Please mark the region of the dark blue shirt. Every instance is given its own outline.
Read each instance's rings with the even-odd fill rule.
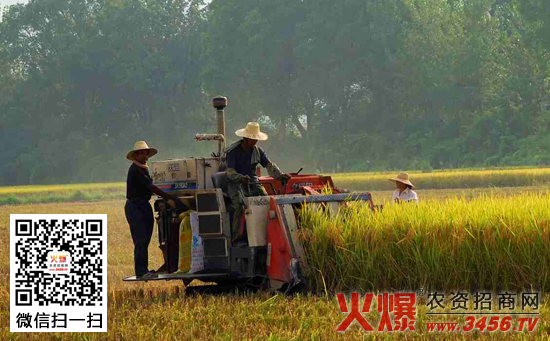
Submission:
[[[241,144],[238,145],[226,155],[226,160],[227,168],[231,168],[235,169],[238,173],[242,175],[246,175],[252,178],[256,178],[255,171],[257,167],[258,163],[251,163],[251,159],[253,152],[253,147],[247,152],[243,149]],[[260,163],[264,168],[268,166],[271,162],[268,158],[265,152],[262,148],[255,146],[258,148],[260,155]]]
[[[127,179],[127,192],[126,196],[128,200],[136,199],[149,200],[151,197],[152,193],[148,186],[152,184],[152,180],[149,174],[148,170],[138,166],[132,163],[129,169]]]

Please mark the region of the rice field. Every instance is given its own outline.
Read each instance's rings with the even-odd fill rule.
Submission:
[[[113,200],[118,199],[125,199],[126,183],[121,182],[115,183],[76,184],[55,185],[19,186],[0,187],[0,205],[14,205],[23,204],[46,203],[83,201]]]
[[[248,293],[237,292],[221,295],[185,293],[180,282],[125,283],[122,278],[133,274],[133,245],[124,215],[124,200],[102,200],[82,202],[0,205],[0,340],[541,340],[550,340],[550,252],[550,211],[549,190],[542,175],[528,187],[485,188],[423,189],[415,179],[435,173],[411,173],[411,180],[417,185],[420,204],[397,205],[389,203],[394,185],[373,192],[376,203],[385,203],[383,211],[375,214],[366,208],[353,203],[339,215],[329,219],[320,211],[305,211],[301,222],[303,239],[307,254],[311,292],[290,296],[266,292]],[[69,334],[9,333],[9,213],[106,213],[108,217],[108,333],[75,333]],[[439,333],[426,331],[426,322],[442,321],[464,323],[464,316],[430,316],[425,305],[418,305],[417,332],[393,333],[365,332],[354,322],[345,334],[336,332],[336,328],[346,315],[339,311],[336,293],[357,290],[363,293],[392,292],[421,289],[447,292],[455,290],[521,291],[527,289],[540,290],[543,297],[537,328],[534,332],[501,332]],[[125,183],[104,184],[59,186],[43,186],[33,193],[32,188],[0,188],[0,197],[10,195],[25,198],[56,195],[66,196],[77,191],[97,191],[110,190],[124,197]],[[149,248],[150,268],[158,268],[162,263],[162,256],[158,246],[156,229]],[[374,309],[364,317],[376,327],[381,315]],[[367,177],[385,184],[386,178],[397,174],[379,174],[369,173]],[[359,190],[373,189],[363,185],[364,173],[354,177]],[[354,175],[344,174],[335,177],[337,185],[349,178]],[[478,170],[470,178],[489,176]],[[533,170],[527,169],[513,169],[516,175]],[[440,172],[464,176],[463,172]],[[191,285],[199,286],[204,284],[196,281]]]
[[[67,192],[75,190],[105,190],[109,189],[118,190],[125,190],[126,184],[121,182],[114,182],[112,183],[99,183],[77,184],[46,185],[37,185],[15,186],[0,187],[0,195],[35,195],[43,193],[52,193]]]
[[[484,188],[514,187],[525,186],[543,186],[548,187],[550,184],[550,168],[513,168],[511,169],[460,170],[446,170],[429,172],[427,173],[423,172],[409,171],[410,181],[419,189],[461,189]],[[341,173],[333,175],[335,183],[339,188],[347,188],[351,190],[387,190],[394,189],[395,185],[388,180],[388,178],[394,178],[398,172],[386,172],[382,173]]]
[[[527,191],[542,191],[550,189],[550,168],[516,168],[504,169],[491,169],[441,170],[426,173],[414,171],[409,171],[411,180],[419,190],[449,189],[468,190],[467,195],[478,192],[484,189],[488,191],[495,190],[499,191],[503,188],[508,188],[507,192],[512,192],[514,188],[523,189],[527,187]],[[0,187],[0,205],[10,205],[40,203],[51,203],[76,201],[121,200],[125,198],[125,182],[112,182],[110,183],[18,186]],[[395,177],[398,172],[364,172],[362,173],[345,173],[331,174],[336,186],[354,191],[390,191],[395,189],[395,185],[386,179]],[[476,192],[470,192],[473,188]],[[435,192],[439,195],[443,192]]]
[[[126,283],[120,279],[133,273],[132,243],[129,231],[123,212],[124,201],[114,201],[6,206],[0,208],[0,340],[258,340],[514,340],[547,340],[550,332],[550,309],[548,302],[550,295],[546,295],[540,314],[540,321],[535,332],[481,333],[435,333],[426,331],[426,322],[439,320],[427,315],[428,309],[424,306],[418,306],[417,323],[418,332],[395,333],[363,332],[355,322],[346,333],[337,333],[335,329],[345,316],[339,311],[335,293],[337,287],[330,279],[337,268],[328,261],[324,267],[320,262],[311,264],[321,270],[329,288],[314,293],[289,296],[265,292],[216,295],[201,294],[190,295],[182,291],[183,285],[177,282]],[[9,334],[9,213],[60,213],[107,213],[108,220],[108,333],[97,333],[49,334],[37,333]],[[161,253],[156,244],[156,230],[149,248],[151,269],[159,267],[162,262]],[[349,287],[352,282],[358,289],[368,282],[362,276],[369,273],[357,273],[351,278],[340,277]],[[374,309],[365,317],[374,327],[380,319],[380,314]],[[449,316],[439,321],[453,321],[464,323],[464,317]],[[387,217],[378,216],[374,219],[397,219],[386,206]],[[449,209],[440,213],[440,222],[445,212],[458,212]],[[349,241],[349,230],[343,233]],[[512,224],[520,220],[505,220]],[[338,275],[352,274],[351,270]],[[386,251],[380,257],[387,257]],[[191,285],[202,285],[196,282]]]
[[[432,199],[423,200],[418,204],[386,204],[382,212],[372,213],[367,206],[355,202],[335,216],[330,216],[320,210],[304,209],[302,213],[302,234],[313,281],[313,287],[318,291],[327,290],[331,292],[357,290],[364,291],[381,290],[416,290],[422,288],[447,292],[460,289],[480,289],[496,292],[507,290],[516,292],[530,287],[547,293],[550,287],[550,192],[539,194],[523,194],[510,197],[479,196],[473,199],[455,198],[442,200]]]

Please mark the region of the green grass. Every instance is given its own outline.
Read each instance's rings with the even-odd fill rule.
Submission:
[[[36,195],[17,196],[13,195],[2,197],[0,197],[0,205],[15,205],[28,204],[51,203],[87,201],[114,200],[123,198],[122,192],[108,193],[101,191],[87,191],[77,190],[62,194]]]
[[[121,190],[125,189],[126,184],[122,182],[116,182],[114,183],[96,183],[74,184],[45,185],[8,186],[0,187],[0,195],[36,195],[42,193],[53,193],[82,190],[99,190],[106,191]]]
[[[124,199],[126,192],[126,183],[98,183],[96,184],[82,184],[31,186],[22,186],[0,187],[0,205],[14,205],[40,203],[54,203],[63,202],[90,201],[109,200]]]

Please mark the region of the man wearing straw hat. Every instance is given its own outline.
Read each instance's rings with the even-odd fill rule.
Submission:
[[[260,127],[258,123],[254,122],[249,122],[245,128],[237,130],[235,134],[242,139],[235,142],[226,149],[226,156],[228,184],[228,193],[231,199],[234,212],[234,218],[232,223],[233,239],[235,241],[244,237],[242,233],[239,233],[243,211],[243,198],[241,196],[247,197],[254,196],[263,196],[267,195],[266,191],[258,181],[255,171],[258,164],[267,169],[269,175],[278,180],[286,180],[290,179],[290,175],[282,173],[278,167],[267,156],[264,150],[256,145],[258,141],[264,141],[268,139],[268,135],[260,131]]]
[[[135,273],[138,278],[148,279],[158,277],[156,272],[148,270],[148,248],[152,235],[154,224],[154,215],[149,201],[153,192],[167,200],[173,200],[174,202],[168,201],[173,206],[179,200],[177,196],[165,192],[152,184],[152,180],[148,171],[147,160],[159,152],[154,148],[149,148],[145,141],[138,141],[127,155],[127,159],[133,162],[129,169],[127,179],[127,200],[125,206],[125,214],[130,227],[131,236],[135,246],[134,251]]]
[[[418,197],[417,192],[413,191],[414,185],[410,182],[408,173],[399,173],[396,178],[391,178],[387,180],[397,183],[396,184],[397,188],[393,195],[393,199],[396,203],[407,202],[418,202]]]

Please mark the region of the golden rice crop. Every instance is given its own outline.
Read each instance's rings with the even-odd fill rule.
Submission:
[[[510,187],[526,186],[547,188],[550,184],[550,168],[515,168],[509,169],[448,170],[440,170],[428,173],[422,173],[413,171],[409,172],[412,181],[419,190],[458,188],[458,189]],[[0,205],[9,204],[44,203],[51,202],[124,199],[126,183],[122,182],[114,182],[112,183],[51,185],[39,185],[0,187]],[[397,172],[388,172],[380,173],[367,172],[363,173],[345,173],[331,174],[337,188],[346,188],[351,190],[386,191],[395,189],[395,185],[386,179],[395,176]]]
[[[320,210],[304,209],[301,220],[307,256],[315,289],[333,291],[357,289],[364,290],[416,290],[421,287],[432,290],[474,289],[501,290],[519,290],[532,287],[546,292],[550,286],[550,206],[549,194],[523,194],[511,197],[499,197],[483,196],[470,200],[453,198],[442,201],[425,200],[417,204],[387,204],[382,212],[372,213],[366,205],[355,203],[332,218]]]
[[[109,189],[118,190],[125,189],[127,183],[121,182],[112,182],[110,183],[95,183],[73,184],[44,185],[36,185],[16,186],[12,186],[0,187],[0,195],[21,194],[35,194],[43,192],[53,193],[58,192],[76,190],[105,190]]]
[[[171,282],[127,283],[120,279],[133,273],[133,245],[124,215],[124,200],[96,202],[7,206],[0,206],[0,340],[34,340],[39,341],[58,340],[145,340],[316,340],[416,340],[420,341],[443,340],[534,340],[541,341],[546,340],[550,331],[550,310],[547,303],[541,307],[540,321],[535,331],[531,333],[508,332],[476,333],[426,333],[426,321],[435,321],[425,306],[418,306],[417,332],[395,333],[363,332],[355,322],[346,333],[339,333],[334,330],[346,315],[340,312],[333,291],[327,297],[308,294],[291,296],[260,291],[254,294],[200,295],[191,296],[182,291],[181,283]],[[107,333],[9,333],[9,213],[58,213],[62,214],[83,213],[103,213],[108,215],[108,249],[108,298]],[[156,230],[149,247],[151,268],[156,268],[162,264],[162,256],[157,246]],[[376,327],[381,315],[374,309],[364,317]],[[444,316],[445,321],[464,323],[464,317]],[[342,277],[344,282],[362,281],[360,273],[358,279]],[[324,269],[327,280],[333,275]],[[323,236],[318,232],[310,232],[318,238]],[[347,213],[353,216],[359,207]],[[346,247],[347,235],[340,247]],[[331,238],[336,238],[337,234],[332,233]],[[389,207],[383,213],[389,213]],[[545,296],[546,303],[550,296]]]
[[[409,172],[411,182],[419,189],[467,188],[494,187],[508,187],[527,186],[550,185],[550,168],[521,168],[519,169],[497,169],[475,170],[454,170],[436,171],[428,173],[417,172],[413,171]],[[341,173],[332,175],[336,186],[340,188],[346,188],[352,190],[388,190],[395,189],[395,185],[387,179],[397,176],[397,172],[385,172],[383,173]]]

